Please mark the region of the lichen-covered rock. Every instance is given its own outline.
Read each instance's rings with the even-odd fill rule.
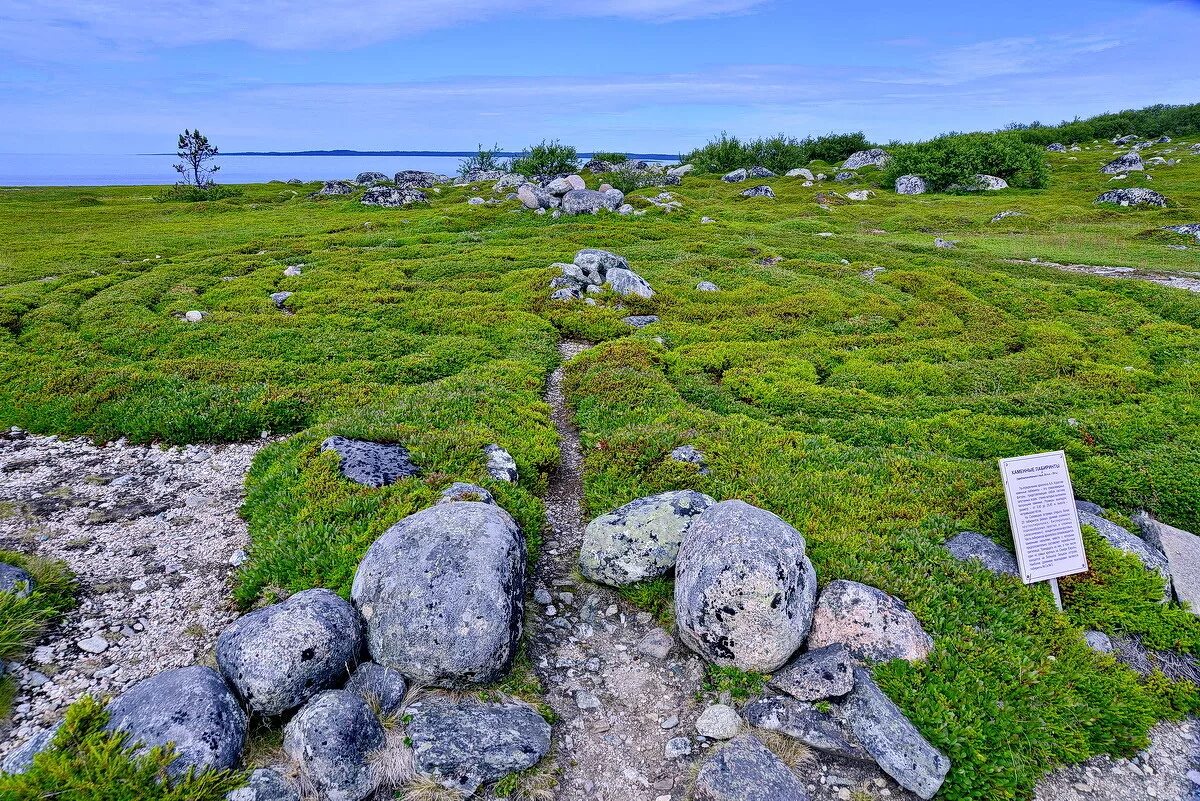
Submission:
[[[461,501],[477,501],[490,504],[496,504],[495,500],[490,491],[480,486],[463,482],[454,482],[440,494],[437,504],[443,504]]]
[[[517,482],[519,477],[516,461],[508,451],[496,444],[489,444],[483,449],[487,459],[487,469],[490,476],[495,480],[513,483]]]
[[[558,199],[545,189],[534,185],[526,183],[519,186],[517,190],[517,197],[525,207],[534,210],[556,208],[559,204]]]
[[[1115,548],[1136,555],[1147,569],[1159,572],[1167,582],[1169,594],[1170,573],[1168,561],[1165,555],[1150,545],[1146,541],[1122,527],[1098,515],[1088,511],[1078,511],[1080,525],[1092,527]]]
[[[636,329],[640,329],[655,323],[659,322],[659,317],[655,315],[634,315],[623,318],[622,322]]]
[[[917,195],[926,193],[928,189],[926,181],[921,176],[909,174],[898,177],[895,182],[895,190],[897,194],[906,195]]]
[[[784,763],[751,734],[737,737],[707,759],[698,772],[692,797],[696,801],[809,801],[809,797],[800,781]]]
[[[722,176],[722,181],[732,183],[745,181],[748,177],[748,170],[744,168],[740,168],[727,173]]]
[[[697,733],[710,739],[717,740],[729,740],[736,736],[741,728],[741,720],[737,710],[728,705],[719,703],[710,705],[704,709],[695,724]]]
[[[1123,154],[1104,165],[1099,172],[1106,174],[1117,174],[1126,173],[1132,171],[1144,171],[1144,165],[1140,155],[1135,152]]]
[[[834,181],[842,183],[854,181],[858,177],[856,173],[849,171],[840,171],[834,175]]]
[[[1090,648],[1099,653],[1112,653],[1114,649],[1113,643],[1108,635],[1103,632],[1096,630],[1088,630],[1084,632],[1084,640]]]
[[[620,207],[624,200],[624,194],[618,190],[612,189],[603,192],[585,189],[573,189],[562,196],[561,208],[565,214],[574,215],[589,213],[596,213],[602,210],[614,211]]]
[[[448,180],[445,176],[426,171],[412,170],[404,170],[394,174],[394,183],[398,189],[426,189]]]
[[[1173,226],[1170,226],[1165,229],[1173,232],[1188,236],[1193,236],[1200,240],[1200,223],[1192,223]]]
[[[707,475],[709,471],[707,466],[705,454],[691,445],[683,445],[675,448],[670,452],[670,460],[696,466],[698,474],[703,475]]]
[[[745,190],[739,194],[743,197],[751,198],[758,197],[775,198],[775,194],[770,186],[766,185],[761,185]]]
[[[496,680],[507,672],[515,656],[522,625],[526,556],[525,539],[517,523],[502,508],[488,503],[463,501],[435,505],[400,520],[373,543],[359,565],[352,584],[351,597],[366,621],[368,649],[376,663],[396,669],[419,684],[451,687]]]
[[[779,732],[825,754],[841,758],[868,762],[872,761],[870,755],[857,740],[847,724],[840,716],[838,706],[832,705],[825,712],[810,703],[783,696],[761,698],[746,705],[744,712],[747,721],[752,727]]]
[[[852,200],[859,201],[865,201],[874,195],[870,190],[855,190],[847,193],[846,197]]]
[[[674,601],[680,636],[683,642],[710,662],[769,673],[786,663],[808,636],[816,595],[816,573],[805,552],[804,536],[776,515],[736,499],[709,506],[686,530],[677,559]]]
[[[854,659],[844,645],[836,643],[831,645],[807,651],[799,655],[783,668],[772,674],[769,682],[771,686],[801,701],[814,701],[843,696],[853,688]]]
[[[428,199],[424,192],[413,188],[378,186],[366,189],[360,201],[363,205],[393,208],[401,207],[419,203],[426,203]]]
[[[990,219],[990,223],[995,223],[1011,217],[1016,217],[1023,216],[1022,212],[1011,210],[1007,210],[999,212]]]
[[[255,770],[251,773],[245,786],[234,790],[227,794],[226,801],[300,801],[299,792],[274,770],[267,768],[261,768]]]
[[[814,649],[837,643],[843,644],[855,658],[874,661],[897,659],[916,661],[926,658],[932,649],[933,641],[904,603],[874,587],[848,580],[836,580],[829,583],[821,593],[814,612],[808,647]]]
[[[1167,207],[1167,199],[1162,195],[1155,191],[1139,187],[1129,187],[1110,190],[1102,194],[1096,199],[1095,204],[1110,204],[1122,206],[1144,206]]]
[[[20,598],[28,597],[36,586],[36,582],[26,570],[6,563],[0,563],[0,592],[9,592]]]
[[[357,612],[349,603],[328,590],[318,588],[297,593],[283,602],[243,615],[226,629],[217,639],[217,662],[224,677],[236,690],[252,711],[269,716],[277,715],[299,706],[314,695],[341,682],[357,660],[362,644],[362,624]]]
[[[666,171],[667,176],[680,178],[694,171],[695,167],[691,164],[684,164],[671,168]]]
[[[333,181],[325,181],[316,194],[321,195],[345,195],[352,194],[355,190],[354,185],[346,181],[337,180]]]
[[[1019,575],[1018,565],[1014,555],[1005,548],[979,533],[966,531],[959,534],[946,542],[945,547],[959,561],[977,561],[986,569],[994,573],[1015,576]]]
[[[580,276],[585,282],[596,285],[602,285],[606,282],[608,271],[618,269],[630,270],[630,265],[625,258],[605,250],[590,248],[586,248],[577,252],[573,260],[573,265],[578,268]]]
[[[590,522],[585,530],[580,557],[580,572],[590,580],[614,586],[621,586],[663,575],[674,567],[684,533],[697,516],[715,503],[714,498],[687,489],[637,499]]]
[[[215,670],[201,666],[191,666],[162,672],[134,684],[107,706],[108,717],[107,730],[128,732],[130,743],[140,743],[147,749],[172,743],[177,755],[168,770],[172,776],[183,775],[189,768],[222,770],[236,767],[247,737],[248,720],[236,697]]]
[[[363,801],[375,791],[377,783],[369,759],[371,753],[385,745],[385,731],[366,703],[359,696],[344,690],[328,690],[311,699],[291,720],[284,729],[283,750],[298,766],[302,774],[317,790],[321,798],[330,801]]]
[[[720,291],[719,286],[710,281],[700,281],[696,286],[696,290],[704,292],[716,292]]]
[[[407,689],[407,684],[403,676],[396,670],[379,665],[373,662],[365,662],[357,667],[345,685],[344,689],[357,695],[368,703],[369,707],[383,715],[392,715],[400,709]]]
[[[321,447],[321,451],[333,451],[338,454],[341,474],[347,479],[366,486],[376,488],[392,484],[402,478],[418,475],[421,469],[413,462],[407,449],[400,445],[350,439],[339,436],[326,438]]]
[[[527,179],[522,175],[514,173],[507,173],[502,175],[498,178],[493,186],[493,192],[497,193],[516,188],[527,183]]]
[[[648,283],[641,276],[629,269],[615,268],[608,270],[606,274],[606,282],[616,294],[623,296],[636,296],[646,298],[652,297],[655,293]]]
[[[536,765],[549,752],[551,727],[539,713],[525,703],[483,703],[469,698],[458,701],[438,697],[410,707],[411,719],[406,728],[417,772],[434,778],[445,786],[470,796],[482,785]]]
[[[755,166],[747,169],[747,176],[754,178],[764,178],[777,177],[773,171],[761,166]]]
[[[373,171],[367,171],[358,173],[355,179],[355,183],[362,185],[373,185],[378,183],[385,182],[389,180],[388,176],[382,173]]]
[[[842,166],[842,170],[852,170],[870,166],[881,168],[886,166],[892,158],[884,149],[875,148],[866,150],[855,152],[848,157]]]
[[[997,176],[982,174],[973,175],[974,183],[966,188],[972,191],[995,191],[1009,188],[1008,185],[1004,179]]]
[[[867,671],[860,668],[855,670],[855,686],[841,708],[841,713],[855,738],[881,768],[901,786],[924,799],[930,799],[938,792],[951,766],[950,760],[930,744],[887,696],[876,685]]]

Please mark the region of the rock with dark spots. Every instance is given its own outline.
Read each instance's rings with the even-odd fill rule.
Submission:
[[[1075,499],[1074,503],[1078,512],[1085,512],[1102,517],[1105,513],[1104,508],[1097,504],[1085,500]]]
[[[227,794],[226,801],[300,801],[300,796],[297,790],[275,771],[269,768],[258,768],[251,773],[245,786],[234,790]]]
[[[1009,551],[989,538],[975,532],[966,531],[959,534],[946,542],[945,547],[959,561],[974,561],[993,573],[1015,576],[1019,576],[1019,569],[1014,555]]]
[[[418,773],[431,777],[449,788],[470,796],[482,785],[535,766],[549,752],[551,727],[539,713],[525,703],[484,703],[468,698],[458,701],[438,697],[409,708],[412,718],[407,727],[414,761]]]
[[[589,213],[593,214],[603,210],[615,211],[621,206],[624,200],[624,194],[618,190],[612,189],[603,192],[585,189],[574,189],[563,195],[561,205],[563,213],[570,215]]]
[[[629,269],[616,268],[606,271],[606,282],[616,294],[623,296],[634,296],[648,298],[653,296],[654,292],[648,283],[641,276]]]
[[[357,695],[368,703],[369,707],[383,715],[391,715],[400,709],[407,687],[404,677],[397,671],[372,662],[365,662],[356,668],[345,685],[344,689]]]
[[[886,166],[892,158],[884,149],[875,148],[866,150],[855,152],[848,157],[842,166],[842,170],[852,170],[870,166],[881,168]]]
[[[141,743],[145,750],[172,743],[177,756],[167,771],[173,776],[180,776],[190,768],[223,770],[236,767],[247,737],[248,720],[236,697],[215,669],[201,666],[191,666],[162,672],[134,684],[105,707],[109,717],[106,730],[128,732],[130,743]]]
[[[829,711],[822,711],[810,703],[785,696],[763,698],[747,704],[743,711],[747,721],[753,727],[779,732],[825,754],[841,758],[867,762],[871,761],[871,756],[857,741],[852,731],[840,717],[836,706],[831,706]]]
[[[990,223],[995,223],[1011,217],[1017,217],[1024,216],[1021,212],[1012,210],[1007,210],[999,212],[990,219]]]
[[[901,786],[923,799],[930,799],[938,792],[951,766],[950,760],[928,742],[892,701],[880,690],[866,670],[860,668],[855,670],[855,686],[841,708],[841,713],[855,738],[881,768]]]
[[[19,598],[28,597],[37,584],[29,573],[23,569],[15,566],[0,562],[0,592],[11,592]]]
[[[897,194],[906,195],[917,195],[926,193],[928,188],[926,181],[921,176],[909,174],[898,177],[895,182],[895,190]]]
[[[477,501],[490,504],[496,504],[495,499],[487,489],[476,485],[463,482],[455,482],[441,492],[437,505],[462,501]]]
[[[517,188],[527,183],[527,179],[522,175],[514,173],[505,173],[498,178],[493,186],[493,192],[498,193]]]
[[[575,287],[564,287],[551,292],[550,299],[556,301],[568,301],[580,299],[583,295],[579,288]]]
[[[359,565],[351,589],[352,599],[366,620],[368,648],[375,662],[395,669],[416,683],[432,686],[456,687],[493,681],[506,674],[515,656],[522,626],[526,555],[524,535],[512,517],[498,506],[481,502],[462,501],[435,505],[400,520],[373,543]]]
[[[639,581],[664,575],[674,567],[684,533],[697,516],[716,502],[709,496],[689,490],[680,490],[637,499],[590,522],[585,531],[580,556],[580,571],[587,579],[612,586],[623,586]]]
[[[1167,592],[1170,593],[1170,572],[1166,556],[1139,537],[1120,526],[1091,512],[1078,511],[1079,524],[1093,527],[1113,548],[1136,555],[1146,568],[1160,573],[1167,582]]]
[[[531,184],[523,184],[517,188],[517,197],[525,207],[534,210],[556,208],[559,204],[558,199],[545,189]]]
[[[365,701],[353,693],[342,690],[328,690],[311,699],[291,720],[284,729],[283,750],[299,768],[300,772],[314,787],[321,798],[330,801],[363,801],[376,791],[376,781],[369,761],[371,753],[383,747],[385,743],[384,729]]]
[[[814,612],[808,643],[810,650],[841,642],[856,659],[874,661],[897,659],[916,661],[926,658],[934,646],[932,639],[902,601],[868,585],[846,580],[836,580],[829,583],[821,593]]]
[[[218,637],[216,649],[217,661],[222,674],[254,713],[273,716],[298,707],[318,692],[338,685],[354,666],[362,645],[362,624],[357,612],[349,603],[328,590],[318,588],[297,593],[281,603],[251,612],[239,618]]]
[[[710,472],[707,467],[705,454],[691,445],[683,445],[675,448],[671,451],[670,457],[672,461],[695,465],[700,475],[706,475]]]
[[[1126,145],[1137,141],[1140,137],[1136,135],[1126,135],[1112,140],[1113,144],[1120,145]]]
[[[1142,206],[1167,207],[1167,199],[1158,192],[1140,187],[1130,187],[1110,190],[1102,194],[1096,199],[1095,203],[1117,205],[1126,207],[1131,206]]]
[[[726,704],[717,703],[707,706],[702,712],[695,724],[697,733],[712,740],[729,740],[736,736],[741,729],[741,720],[737,710]]]
[[[741,194],[742,197],[752,198],[757,197],[775,198],[775,195],[771,187],[767,185],[760,185],[743,191]]]
[[[848,171],[841,171],[836,173],[834,177],[835,182],[839,182],[842,183],[854,181],[858,177],[856,173]]]
[[[722,176],[722,181],[732,183],[745,181],[748,177],[748,170],[744,168],[740,168],[727,173]]]
[[[809,632],[817,590],[815,571],[805,552],[805,540],[799,532],[777,516],[737,499],[711,505],[699,515],[685,531],[677,560],[674,599],[679,632],[684,643],[712,663],[768,673],[782,666],[800,648]]]
[[[406,170],[395,173],[394,183],[397,188],[406,189],[424,189],[431,188],[438,184],[447,181],[446,177],[428,171],[410,170]]]
[[[366,486],[376,488],[392,484],[400,479],[418,475],[421,469],[413,462],[407,449],[400,445],[350,439],[338,435],[324,440],[321,451],[335,451],[340,459],[340,471],[345,478]]]
[[[385,182],[389,180],[388,176],[382,173],[373,171],[360,172],[356,177],[355,183],[366,186],[372,186],[376,184]]]
[[[1192,223],[1168,227],[1164,229],[1187,236],[1193,236],[1200,240],[1200,223]]]
[[[508,451],[496,444],[489,444],[482,449],[487,458],[487,470],[490,476],[495,480],[513,483],[518,482],[518,471],[516,461]]]
[[[935,247],[945,249],[955,249],[955,241],[947,240],[941,237],[935,237],[934,243]]]
[[[747,176],[753,178],[766,178],[777,177],[776,173],[762,166],[755,166],[747,169]]]
[[[622,322],[636,329],[640,329],[655,323],[659,322],[659,317],[655,315],[634,315],[623,318]]]
[[[1049,152],[1066,152],[1067,149],[1066,146],[1061,143],[1052,143],[1045,148]]]
[[[788,665],[772,674],[769,684],[776,689],[802,701],[814,701],[843,696],[853,688],[853,677],[854,659],[843,644],[838,643],[804,652],[794,659]]]
[[[973,175],[974,183],[966,187],[969,191],[995,191],[1009,188],[1007,183],[1004,179],[997,176],[982,174]]]
[[[809,797],[800,781],[789,767],[752,735],[747,734],[735,738],[705,761],[697,774],[692,798],[696,801],[809,801]]]
[[[710,281],[700,281],[696,286],[696,290],[704,292],[716,292],[720,291],[718,285]]]
[[[424,192],[413,188],[377,186],[365,191],[360,201],[364,205],[394,208],[406,206],[418,203],[426,203],[428,199]]]
[[[1106,164],[1101,168],[1100,172],[1104,174],[1120,174],[1132,171],[1144,171],[1144,165],[1140,155],[1134,151],[1120,156]]]
[[[60,721],[51,728],[40,730],[19,747],[11,751],[0,764],[0,774],[21,774],[29,770],[36,755],[49,748],[61,725]]]
[[[542,188],[547,192],[556,196],[561,196],[572,190],[585,188],[585,185],[578,185],[583,183],[579,176],[565,176],[552,179],[545,184]],[[579,182],[570,180],[575,177]]]
[[[325,181],[316,194],[321,195],[345,195],[352,194],[355,190],[354,185],[346,181],[337,180],[335,181]]]

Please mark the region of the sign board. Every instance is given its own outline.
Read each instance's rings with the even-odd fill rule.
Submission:
[[[1088,566],[1073,491],[1064,452],[1057,451],[1000,460],[1000,464],[1009,516],[1021,578],[1027,584],[1088,571]]]

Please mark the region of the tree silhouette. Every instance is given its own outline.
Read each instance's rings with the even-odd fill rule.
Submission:
[[[178,136],[177,153],[182,162],[174,165],[174,169],[183,177],[183,183],[202,188],[215,184],[212,175],[220,169],[218,165],[206,166],[206,162],[210,161],[218,155],[218,149],[210,144],[208,138],[196,130],[192,131],[186,130]]]

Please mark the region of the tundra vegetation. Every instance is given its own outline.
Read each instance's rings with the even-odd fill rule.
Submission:
[[[1099,169],[1113,157],[1113,145],[1072,131],[1196,135],[1196,111],[1161,108],[1047,128],[943,139],[896,149],[895,162],[939,167],[935,155],[969,159],[958,172],[1015,164],[1009,191],[899,196],[889,190],[890,171],[867,168],[845,185],[769,177],[775,199],[749,198],[711,173],[753,165],[822,171],[865,144],[860,135],[746,144],[726,135],[688,157],[699,170],[670,191],[684,208],[666,213],[648,201],[661,189],[636,189],[626,200],[647,214],[561,217],[516,211],[519,204],[468,205],[487,186],[441,187],[428,204],[393,210],[362,205],[354,195],[309,197],[318,185],[261,184],[212,202],[154,203],[144,187],[23,189],[0,194],[0,423],[48,433],[175,443],[290,435],[262,450],[248,479],[249,560],[238,572],[235,600],[243,606],[320,585],[347,597],[353,572],[368,545],[399,518],[430,505],[451,479],[483,485],[521,523],[535,559],[548,474],[558,459],[556,433],[541,393],[563,336],[598,343],[568,366],[566,389],[585,443],[585,512],[594,517],[638,497],[683,487],[768,508],[804,533],[818,575],[865,582],[905,600],[937,644],[929,660],[876,667],[877,682],[953,765],[940,797],[952,799],[1028,798],[1038,778],[1060,764],[1138,751],[1154,722],[1200,712],[1195,685],[1135,673],[1083,642],[1084,628],[1140,638],[1148,645],[1200,656],[1200,623],[1187,611],[1161,604],[1162,581],[1086,529],[1091,572],[1062,581],[1065,614],[1056,612],[1048,591],[953,560],[941,543],[964,528],[1009,541],[997,457],[1059,449],[1067,452],[1078,496],[1121,513],[1144,509],[1181,528],[1200,529],[1200,295],[1141,281],[1058,270],[1045,262],[1195,271],[1200,243],[1163,227],[1200,221],[1200,157],[1176,145],[1177,162],[1115,183]],[[563,303],[546,298],[551,266],[588,246],[620,252],[656,290],[655,297]],[[319,448],[329,435],[403,443],[425,472],[378,490],[340,480],[335,456]],[[513,164],[537,175],[575,169],[574,149],[546,141]],[[1167,208],[1129,209],[1092,203],[1113,185],[1152,187],[1170,200]],[[501,442],[522,468],[517,485],[491,480],[479,452]],[[669,607],[670,578],[632,587],[627,595],[660,615]],[[88,770],[55,751],[40,759],[26,782],[48,782],[49,771]],[[97,738],[99,710],[85,706],[66,732],[75,739]],[[709,684],[745,694],[761,677],[715,671]],[[1047,129],[1081,151],[1032,154],[1027,148]],[[668,458],[683,443],[706,453],[707,471]],[[220,799],[220,777],[173,798]],[[89,751],[91,762],[118,757],[122,744],[108,739]],[[661,322],[633,331],[622,316],[656,314]],[[139,782],[137,765],[119,768],[122,782]],[[863,203],[830,193],[873,190]],[[290,290],[286,314],[269,297]],[[608,177],[585,174],[590,189]]]

